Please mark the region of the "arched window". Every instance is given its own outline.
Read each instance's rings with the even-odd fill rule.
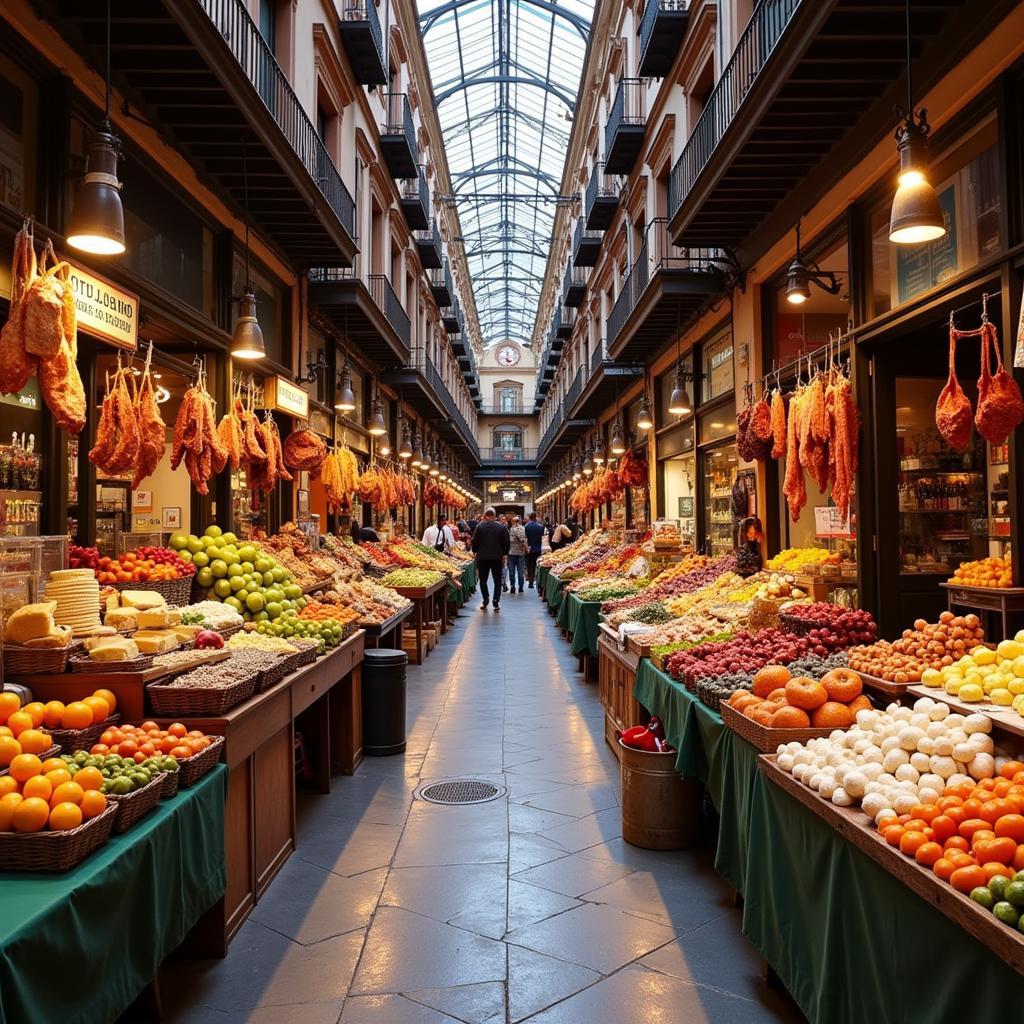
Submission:
[[[494,403],[495,411],[502,413],[519,414],[523,412],[523,387],[522,383],[509,380],[505,380],[495,383],[494,388]]]
[[[494,427],[492,436],[493,447],[502,451],[517,452],[522,450],[522,427],[512,424],[504,424]]]

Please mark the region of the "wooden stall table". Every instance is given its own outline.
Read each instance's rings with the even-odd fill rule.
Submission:
[[[229,943],[295,848],[295,731],[299,729],[312,783],[322,792],[330,791],[332,773],[353,774],[362,759],[361,668],[365,636],[361,629],[331,653],[285,677],[280,682],[220,716],[183,718],[188,727],[225,737],[224,757],[229,771],[224,829],[227,867],[227,888],[223,897],[208,912],[190,937],[190,951],[201,956],[224,956]]]
[[[216,765],[210,773],[159,806],[126,832],[115,836],[67,873],[0,872],[0,1022],[115,1021],[151,983],[161,962],[178,946],[201,916],[222,897],[225,890],[225,767]]]
[[[965,610],[980,612],[985,626],[985,634],[988,639],[999,639],[1012,638],[1014,630],[1024,624],[1024,587],[993,589],[966,586],[948,581],[939,585],[947,590],[948,609],[952,611]],[[989,618],[999,621],[1000,629],[998,636],[989,627]]]
[[[600,699],[605,711],[605,739],[617,758],[621,756],[616,734],[642,722],[642,710],[633,695],[640,656],[628,649],[620,650],[616,631],[605,623],[601,623],[598,641],[598,678]]]
[[[361,627],[365,634],[365,646],[372,649],[383,648],[402,649],[401,636],[402,623],[413,614],[414,609],[413,604],[397,612],[379,625],[365,625]]]
[[[448,578],[444,576],[441,580],[427,587],[393,587],[396,592],[413,601],[415,614],[416,657],[409,660],[416,664],[420,664],[426,653],[423,646],[423,634],[426,618],[427,602],[432,601],[438,593],[448,590]],[[442,598],[442,604],[446,603]]]

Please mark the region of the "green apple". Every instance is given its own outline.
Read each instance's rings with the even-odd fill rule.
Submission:
[[[187,546],[188,536],[179,532],[172,534],[169,540],[169,545],[174,551],[179,551]]]
[[[211,525],[205,530],[205,536],[211,538],[219,538],[222,536],[223,532],[219,526]]]
[[[186,545],[187,550],[194,554],[203,550],[203,545],[199,538],[195,537],[190,537]]]
[[[218,598],[225,599],[229,598],[232,592],[232,588],[228,580],[223,578],[217,580],[214,584],[214,592]]]
[[[208,555],[205,551],[199,551],[193,554],[193,564],[198,568],[203,568],[209,565],[210,559]]]

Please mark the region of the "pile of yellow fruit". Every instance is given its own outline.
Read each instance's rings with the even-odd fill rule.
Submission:
[[[812,565],[822,563],[830,559],[831,553],[825,549],[809,547],[784,549],[766,562],[766,569],[773,571],[794,572],[800,572],[805,565]]]
[[[1011,640],[1002,640],[994,651],[983,645],[974,647],[957,661],[938,670],[930,668],[921,674],[921,683],[926,686],[944,689],[946,693],[965,703],[978,703],[987,702],[997,706],[1010,707],[1024,717],[1024,629]]]
[[[1006,589],[1012,587],[1012,571],[1009,558],[988,557],[980,560],[961,563],[954,572],[950,582],[958,585],[990,589]]]

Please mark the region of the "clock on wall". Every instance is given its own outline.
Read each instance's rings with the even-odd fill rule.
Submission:
[[[509,345],[503,345],[497,351],[496,358],[499,365],[506,366],[514,366],[520,361],[520,352],[515,346]]]

